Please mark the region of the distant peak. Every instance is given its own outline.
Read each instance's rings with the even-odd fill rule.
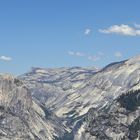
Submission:
[[[126,64],[129,64],[140,63],[140,55],[138,55],[133,57],[129,59],[128,60],[127,62],[126,60]]]
[[[13,76],[9,74],[0,74],[0,76],[2,79],[9,80],[14,79],[14,76]]]

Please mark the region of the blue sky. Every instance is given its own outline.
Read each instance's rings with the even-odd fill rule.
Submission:
[[[140,15],[139,17],[140,9],[140,1],[138,0],[85,0],[40,0],[4,0],[0,2],[0,73],[6,72],[16,74],[21,74],[27,71],[32,67],[51,67],[84,66],[82,67],[93,66],[102,67],[109,63],[129,58],[140,53]]]

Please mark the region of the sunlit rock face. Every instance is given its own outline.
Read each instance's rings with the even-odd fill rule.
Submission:
[[[100,109],[92,108],[89,111],[86,117],[85,118],[85,130],[79,139],[90,139],[110,140],[139,140],[140,138],[140,90],[135,90],[137,91],[131,91],[124,94],[120,96],[111,103]],[[76,136],[75,139],[77,139]]]
[[[45,139],[51,140],[56,136],[59,134],[59,136],[61,136],[63,132],[63,128],[59,122],[56,117],[52,117],[49,113],[47,117],[47,110],[43,108],[42,104],[37,104],[36,102],[32,100],[30,91],[27,88],[21,81],[9,75],[1,75],[0,78],[0,139],[5,140],[40,140],[47,140]],[[53,132],[55,135],[50,134]],[[59,128],[58,128],[57,124],[59,124]],[[61,129],[61,133],[60,130],[58,129]]]
[[[0,139],[6,139],[37,140],[130,140],[139,140],[139,123],[140,109],[139,105],[140,73],[140,56],[137,56],[128,60],[110,64],[101,70],[94,67],[90,68],[83,68],[79,67],[50,69],[34,68],[29,72],[22,75],[16,78],[7,75],[3,76],[0,76],[0,111],[1,115],[0,126]]]

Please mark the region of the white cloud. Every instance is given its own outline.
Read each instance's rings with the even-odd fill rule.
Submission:
[[[69,51],[68,54],[70,55],[77,56],[81,57],[86,55],[85,54],[81,52],[79,52]]]
[[[115,52],[115,56],[118,57],[122,57],[122,53],[120,52]]]
[[[69,51],[68,54],[72,56],[83,57],[84,57],[89,60],[91,61],[95,61],[93,62],[98,61],[103,57],[101,56],[105,55],[101,52],[98,52],[97,55],[89,55],[88,53],[84,53],[80,52]]]
[[[88,60],[95,61],[97,61],[101,59],[101,57],[96,55],[94,56],[88,56]]]
[[[4,56],[0,56],[0,60],[9,61],[13,60],[12,59],[11,57]]]
[[[75,55],[75,52],[71,51],[69,51],[68,54],[71,55]]]
[[[84,34],[87,35],[89,35],[91,33],[91,29],[87,28],[87,30],[86,28]]]
[[[137,36],[138,35],[139,37],[140,33],[140,30],[137,29],[129,26],[130,25],[121,24],[123,25],[114,25],[106,29],[99,29],[99,32],[103,33],[108,34],[112,33],[117,34],[128,36]]]
[[[140,24],[134,23],[135,28],[140,28]]]

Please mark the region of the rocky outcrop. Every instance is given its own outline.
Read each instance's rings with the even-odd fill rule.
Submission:
[[[19,80],[11,76],[7,75],[1,75],[0,78],[0,139],[5,140],[52,140],[54,137],[61,136],[63,133],[64,128],[59,123],[59,120],[52,114],[47,113],[47,109],[44,109],[43,105],[36,102],[32,100],[31,94],[30,92],[24,84]],[[59,124],[59,128],[57,125]],[[52,134],[53,131],[53,136]]]
[[[105,140],[139,140],[140,138],[140,90],[135,90],[137,91],[131,91],[126,93],[122,95],[116,99],[111,103],[110,103],[103,108],[101,109],[97,109],[93,108],[89,110],[87,117],[85,119],[86,123],[85,132],[85,136],[89,134],[89,136],[88,137],[94,140],[94,139]]]

